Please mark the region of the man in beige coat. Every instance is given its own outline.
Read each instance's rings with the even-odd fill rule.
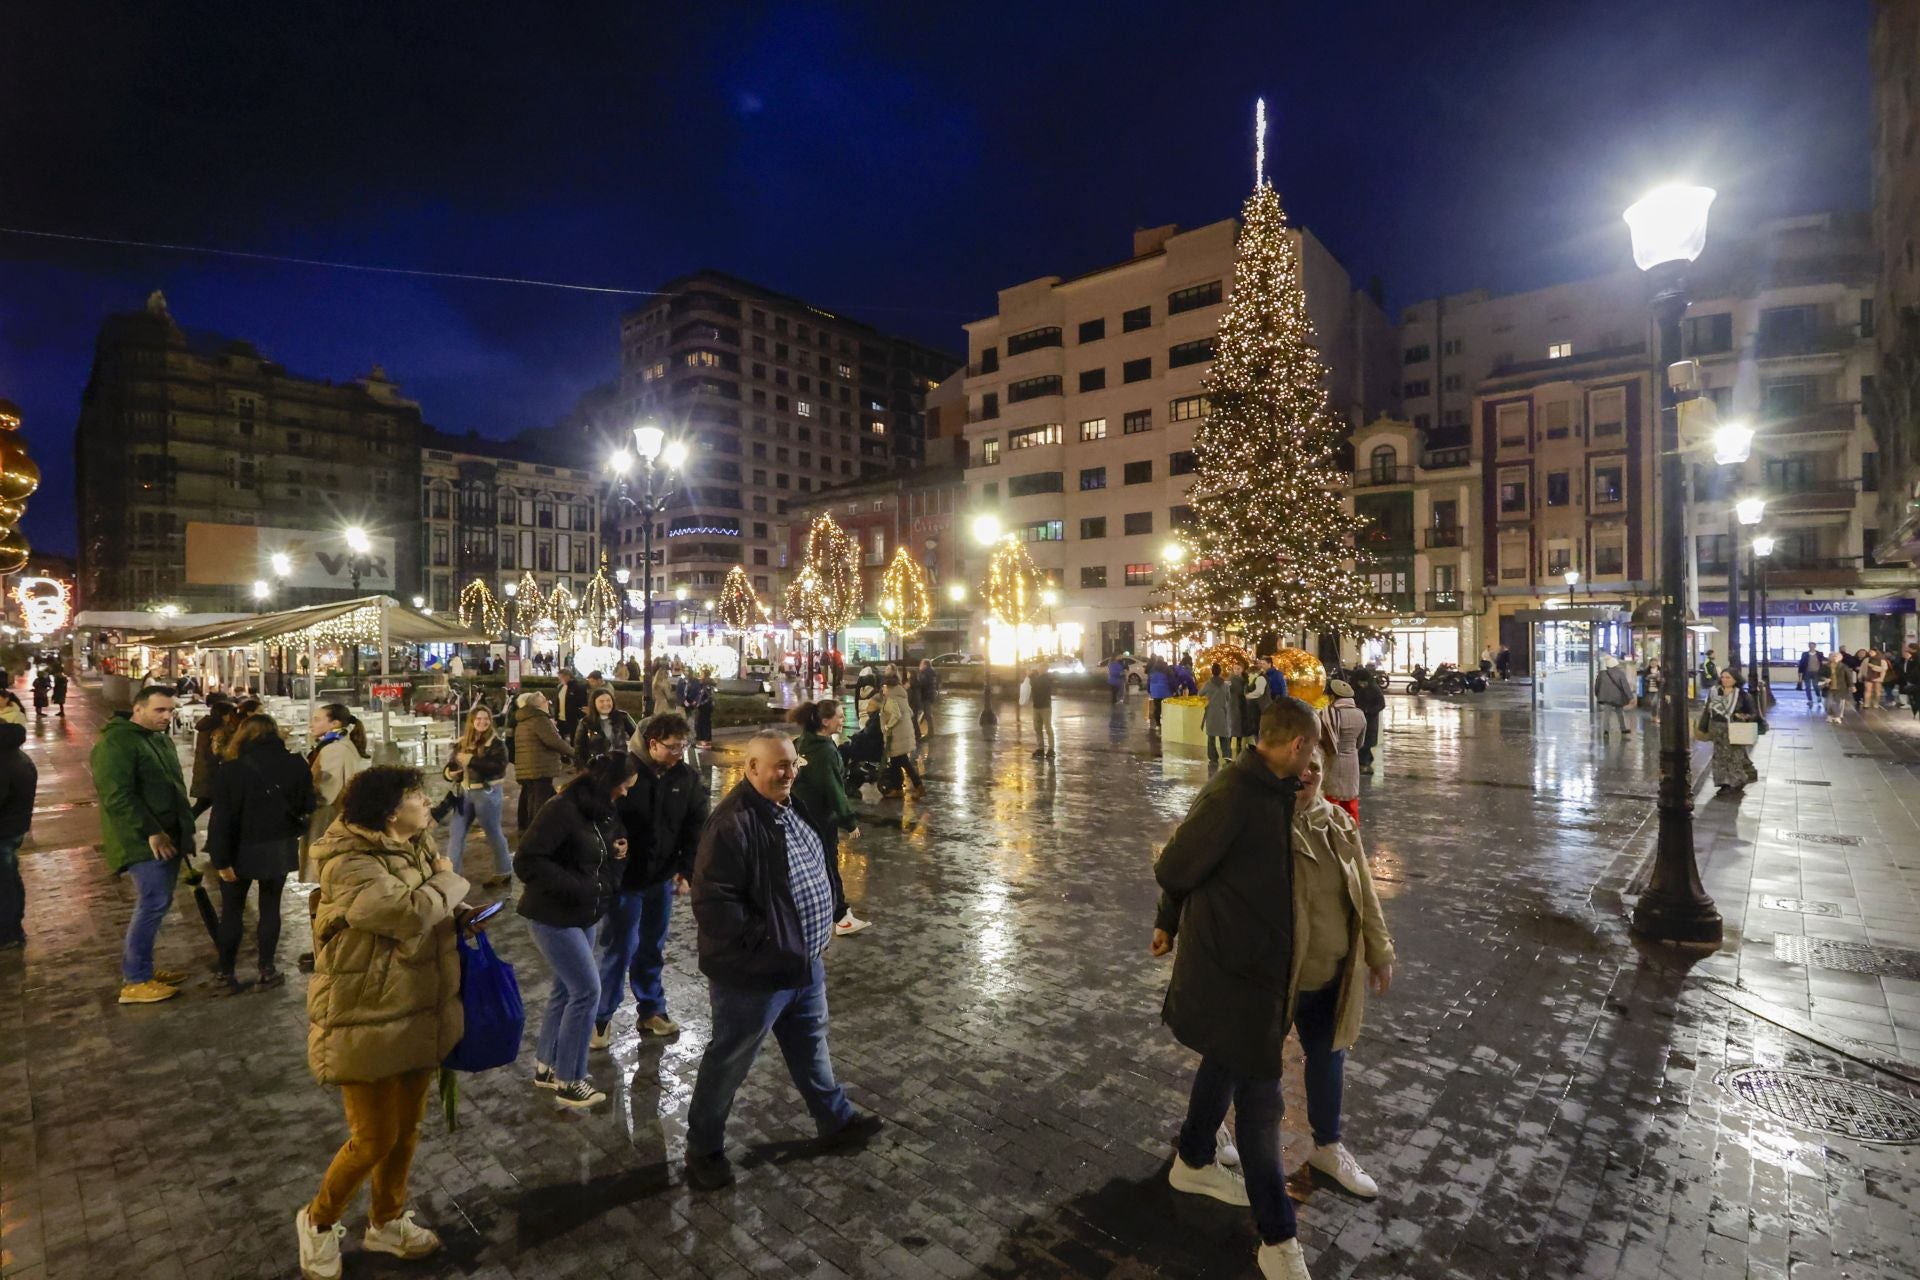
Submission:
[[[554,779],[573,762],[571,749],[560,733],[550,712],[548,699],[543,692],[531,691],[519,696],[514,731],[514,773],[520,789],[517,810],[517,827],[524,832],[540,808],[555,792]]]

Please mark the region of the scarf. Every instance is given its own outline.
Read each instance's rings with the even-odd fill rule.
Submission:
[[[1710,714],[1730,720],[1739,704],[1740,692],[1736,690],[1730,693],[1716,688],[1710,696],[1708,706]]]

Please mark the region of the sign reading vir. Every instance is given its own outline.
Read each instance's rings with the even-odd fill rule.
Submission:
[[[188,522],[186,526],[186,582],[195,585],[247,586],[257,580],[274,580],[273,555],[285,552],[291,568],[284,582],[292,587],[350,589],[352,582],[350,555],[343,532],[303,530]],[[370,534],[371,548],[359,578],[362,593],[394,590],[394,539]]]

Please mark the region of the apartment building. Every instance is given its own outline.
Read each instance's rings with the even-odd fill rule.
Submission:
[[[1169,537],[1187,520],[1194,428],[1208,411],[1201,390],[1225,302],[1232,288],[1237,220],[1229,219],[1184,232],[1171,225],[1137,231],[1130,258],[1071,278],[1043,277],[999,291],[997,314],[968,323],[967,491],[972,513],[991,512],[1025,542],[1038,567],[1058,585],[1061,601],[1053,613],[1060,630],[1080,629],[1080,658],[1090,664],[1118,651],[1149,652],[1162,628],[1146,612]],[[1373,297],[1354,289],[1347,272],[1311,233],[1294,228],[1309,310],[1326,365],[1330,408],[1356,426],[1391,408],[1395,348],[1392,328]],[[977,584],[984,557],[974,548],[969,573]]]
[[[489,583],[496,596],[530,570],[546,591],[563,584],[577,599],[598,567],[605,484],[594,472],[558,462],[548,453],[519,440],[490,440],[473,433],[461,437],[428,429],[421,440],[420,577],[427,603],[438,611],[454,608],[461,590],[476,577]]]
[[[419,590],[416,499],[419,484],[421,413],[377,365],[362,377],[341,384],[293,374],[243,340],[181,327],[157,290],[141,311],[109,316],[99,335],[75,437],[81,601],[92,610],[129,610],[174,605],[187,614],[255,609],[252,583],[270,577],[273,556],[288,556],[291,572],[275,590],[275,603],[291,606],[345,598],[355,587],[407,596]],[[357,564],[347,553],[345,530],[353,525],[367,531],[373,552]]]
[[[662,285],[668,297],[626,315],[621,326],[621,400],[629,421],[654,421],[690,449],[683,491],[656,524],[654,588],[659,595],[684,585],[696,593],[717,589],[736,563],[757,579],[775,579],[785,544],[780,533],[788,505],[832,484],[918,466],[925,460],[925,397],[962,365],[960,359],[721,272],[703,271]],[[640,571],[641,529],[635,519],[620,518],[610,547],[619,564]]]
[[[1873,83],[1872,202],[1873,236],[1877,259],[1875,299],[1878,397],[1869,407],[1881,460],[1882,481],[1875,523],[1883,539],[1875,555],[1880,561],[1920,565],[1920,0],[1882,0],[1876,7],[1870,49]]]

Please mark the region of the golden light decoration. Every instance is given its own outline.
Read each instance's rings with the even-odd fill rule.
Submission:
[[[862,602],[859,547],[855,539],[827,513],[814,518],[810,527],[802,563],[812,573],[821,629],[835,631],[850,625],[859,615]]]
[[[318,622],[288,637],[288,644],[297,647],[310,643],[317,648],[327,644],[349,644],[362,645],[379,642],[381,630],[381,608],[376,605],[366,605],[339,616]]]
[[[26,628],[34,636],[48,636],[64,628],[72,617],[71,589],[64,580],[39,576],[22,576],[17,581],[13,594],[21,609]]]
[[[547,611],[546,598],[532,572],[527,570],[517,586],[517,591],[512,603],[514,628],[522,634],[530,636],[537,630]]]
[[[0,400],[0,574],[15,573],[24,568],[30,555],[30,545],[18,523],[24,514],[27,500],[37,489],[41,478],[39,469],[29,456],[20,428],[22,420],[20,410],[10,401]]]
[[[1327,677],[1325,668],[1319,659],[1307,651],[1296,648],[1284,648],[1272,656],[1274,664],[1286,679],[1289,694],[1319,709],[1329,705],[1331,699],[1326,691]]]
[[[803,567],[793,582],[787,588],[783,598],[783,612],[791,624],[799,631],[810,634],[827,628],[828,604],[820,588],[819,580],[811,567]]]
[[[546,601],[546,607],[540,622],[552,627],[559,636],[571,638],[580,617],[580,608],[570,590],[563,582],[556,584]]]
[[[744,567],[735,564],[728,572],[719,594],[718,610],[723,623],[730,629],[742,631],[759,624],[762,619],[763,608],[758,600]]]
[[[503,634],[506,624],[505,611],[485,581],[476,578],[462,590],[457,602],[459,619],[462,627],[491,636]]]
[[[608,574],[606,558],[603,552],[599,569],[584,589],[580,599],[574,626],[575,631],[584,631],[591,645],[600,646],[610,643],[617,633],[621,612],[619,591]]]
[[[1028,553],[1024,542],[1010,535],[995,546],[990,558],[983,596],[989,615],[1011,626],[1022,626],[1030,621],[1039,605],[1044,584],[1041,574]]]
[[[1196,675],[1210,669],[1211,665],[1217,663],[1221,666],[1223,675],[1231,675],[1236,665],[1247,671],[1252,671],[1253,657],[1249,650],[1238,644],[1226,642],[1203,649],[1196,656]]]
[[[879,617],[885,627],[903,638],[912,636],[926,627],[932,616],[932,604],[929,580],[924,567],[901,545],[882,577]]]

